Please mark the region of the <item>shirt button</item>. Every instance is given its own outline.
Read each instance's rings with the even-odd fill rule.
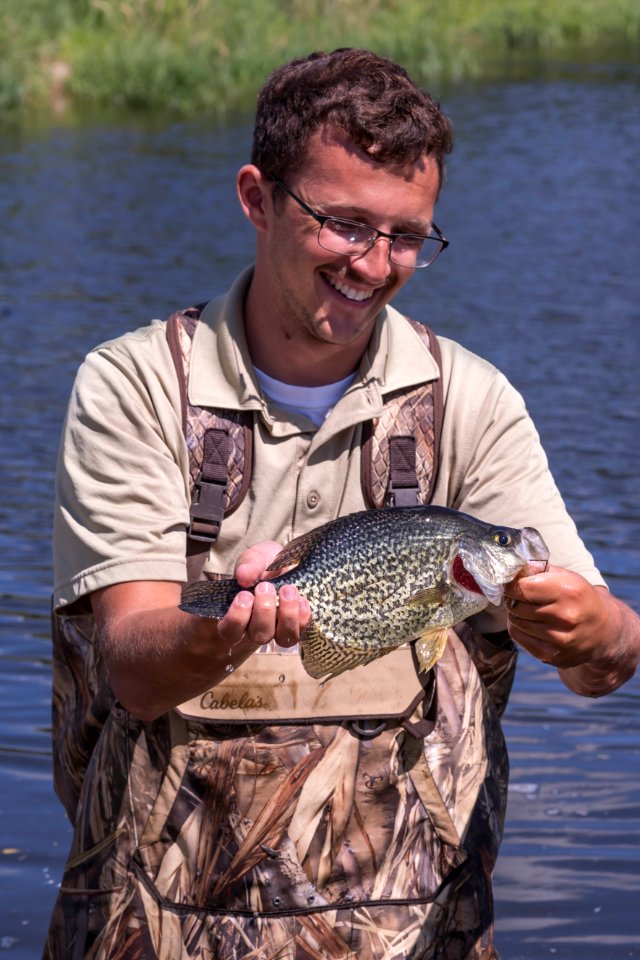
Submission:
[[[320,501],[320,494],[316,491],[311,491],[307,496],[306,503],[307,501],[307,505],[311,510],[317,507]]]

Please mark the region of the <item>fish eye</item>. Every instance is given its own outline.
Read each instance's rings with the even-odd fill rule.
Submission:
[[[512,541],[510,535],[504,531],[500,530],[494,534],[493,538],[496,543],[501,546],[505,547],[510,545]]]

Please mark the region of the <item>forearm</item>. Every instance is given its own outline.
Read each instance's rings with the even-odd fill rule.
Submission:
[[[559,677],[568,688],[579,695],[591,697],[600,697],[612,692],[620,687],[633,676],[640,660],[640,618],[632,609],[614,597],[607,593],[608,614],[605,628],[600,646],[601,655],[579,665],[558,670]]]
[[[123,706],[140,719],[148,721],[213,686],[225,677],[230,666],[235,668],[256,649],[256,645],[244,637],[232,645],[219,636],[216,622],[191,616],[174,607],[131,612],[116,622],[105,622],[100,639],[113,692]]]
[[[173,582],[135,581],[115,584],[90,594],[98,636],[114,694],[129,711],[142,720],[149,721],[181,703],[198,695],[218,683],[262,645],[274,639],[281,645],[290,646],[298,642],[301,627],[309,617],[308,603],[292,585],[283,585],[277,598],[273,584],[265,581],[257,583],[253,591],[241,590],[234,598],[227,612],[219,621],[190,615],[179,609],[181,586]],[[277,544],[266,543],[244,553],[237,571],[242,583],[255,583],[279,548]]]

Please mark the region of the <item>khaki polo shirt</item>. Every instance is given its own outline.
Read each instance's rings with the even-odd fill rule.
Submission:
[[[189,522],[189,460],[183,435],[176,375],[166,339],[164,321],[152,324],[96,347],[81,366],[72,392],[59,453],[54,531],[55,606],[65,605],[90,592],[117,582],[137,580],[186,581],[185,532]],[[318,429],[305,417],[279,410],[259,391],[244,336],[242,306],[251,275],[250,269],[241,275],[227,295],[211,301],[204,310],[194,338],[188,390],[192,404],[254,411],[254,462],[251,488],[241,506],[222,523],[221,535],[208,560],[207,570],[231,574],[236,558],[243,548],[267,538],[284,543],[320,524],[365,507],[360,483],[360,454],[363,423],[380,414],[385,393],[438,378],[440,371],[424,343],[399,313],[389,306],[379,317],[354,381]],[[578,571],[592,583],[604,583],[567,512],[548,469],[546,457],[521,397],[497,369],[451,340],[440,338],[445,409],[441,442],[441,461],[433,501],[496,523],[539,528],[551,551],[551,562]]]

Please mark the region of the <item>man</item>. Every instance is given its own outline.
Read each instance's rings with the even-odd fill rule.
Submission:
[[[61,447],[56,516],[56,610],[86,618],[82,602],[92,605],[97,640],[89,709],[78,726],[95,740],[75,810],[75,838],[48,938],[47,955],[64,957],[494,958],[490,877],[504,820],[506,757],[498,722],[515,659],[509,636],[534,656],[557,667],[564,684],[581,695],[606,695],[632,676],[640,656],[640,630],[637,615],[609,594],[561,501],[521,399],[493,367],[442,337],[439,364],[419,331],[388,305],[416,268],[431,263],[447,243],[432,220],[452,139],[449,120],[398,66],[364,51],[340,50],[291,62],[273,74],[259,97],[252,160],[237,175],[238,198],[257,236],[255,264],[230,291],[180,327],[181,352],[187,369],[189,405],[251,415],[253,463],[249,492],[225,519],[203,565],[209,577],[234,572],[243,589],[219,622],[192,617],[177,607],[187,575],[185,537],[190,517],[190,458],[184,439],[180,393],[164,325],[157,323],[94,350],[77,376]],[[334,518],[369,507],[361,482],[366,427],[382,417],[388,399],[417,389],[424,405],[440,381],[444,408],[430,501],[498,523],[539,528],[552,552],[547,571],[530,571],[508,587],[507,609],[479,616],[452,634],[440,664],[421,680],[405,659],[382,658],[349,687],[327,684],[326,705],[320,708],[296,667],[295,647],[311,611],[292,585],[275,592],[266,572],[280,545]],[[59,698],[57,724],[74,726],[70,701]]]

